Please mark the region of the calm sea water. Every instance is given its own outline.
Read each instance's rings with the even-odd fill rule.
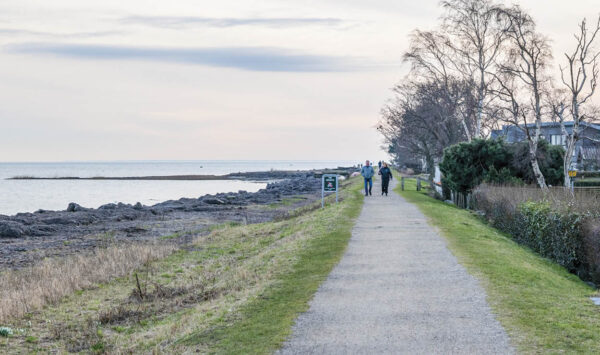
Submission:
[[[5,180],[17,176],[54,177],[75,176],[79,177],[118,176],[183,175],[187,174],[208,175],[221,175],[236,172],[279,170],[301,170],[353,165],[357,162],[341,161],[160,161],[134,161],[132,162],[68,162],[46,163],[0,163],[0,214],[11,215],[21,212],[32,212],[39,209],[54,210],[65,210],[69,202],[75,202],[85,207],[98,207],[103,204],[120,202],[133,203],[140,202],[148,206],[162,201],[184,197],[194,197],[221,192],[235,192],[242,190],[253,192],[265,187],[266,183],[245,181],[146,181],[40,180]]]

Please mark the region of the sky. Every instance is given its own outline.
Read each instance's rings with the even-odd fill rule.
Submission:
[[[402,80],[408,71],[401,58],[408,45],[408,36],[415,28],[434,29],[441,13],[437,0],[302,0],[218,1],[196,0],[161,1],[117,0],[1,0],[0,5],[0,161],[256,159],[261,160],[342,160],[387,159],[380,136],[375,129],[381,108],[392,95],[390,89]],[[572,35],[583,16],[597,16],[600,10],[597,0],[547,1],[524,0],[516,2],[535,15],[540,31],[551,37],[557,62],[562,60],[562,53],[573,46]]]

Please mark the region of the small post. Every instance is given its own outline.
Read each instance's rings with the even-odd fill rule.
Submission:
[[[336,205],[338,202],[338,198],[339,182],[339,176],[336,175],[336,184],[335,188],[336,198]]]
[[[322,182],[322,208],[324,208],[324,176],[321,178],[323,179]]]
[[[401,179],[401,190],[404,191],[405,187],[405,177],[402,176]]]
[[[417,191],[419,191],[421,190],[421,181],[420,177],[417,177],[417,187],[416,185]]]

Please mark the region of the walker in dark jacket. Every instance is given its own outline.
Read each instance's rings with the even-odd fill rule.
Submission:
[[[386,197],[388,193],[389,180],[393,178],[391,171],[387,166],[384,166],[384,167],[380,169],[379,174],[381,176],[382,196],[385,192]]]

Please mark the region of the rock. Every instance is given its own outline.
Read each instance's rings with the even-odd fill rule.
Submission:
[[[148,231],[144,228],[136,226],[130,226],[132,227],[127,227],[123,229],[122,230],[127,233],[139,233]]]
[[[74,225],[79,223],[77,221],[70,218],[67,218],[59,216],[57,217],[48,218],[41,220],[42,223],[46,224],[50,224],[67,225],[72,224]]]
[[[67,208],[67,212],[77,212],[87,210],[78,204],[73,202],[72,202],[70,203],[69,203]]]
[[[203,198],[203,202],[208,203],[206,204],[219,205],[224,205],[225,203],[226,202],[218,198],[214,197],[209,197],[204,199]]]
[[[27,233],[27,228],[21,224],[16,222],[8,221],[0,221],[0,238],[19,238],[25,236]]]

